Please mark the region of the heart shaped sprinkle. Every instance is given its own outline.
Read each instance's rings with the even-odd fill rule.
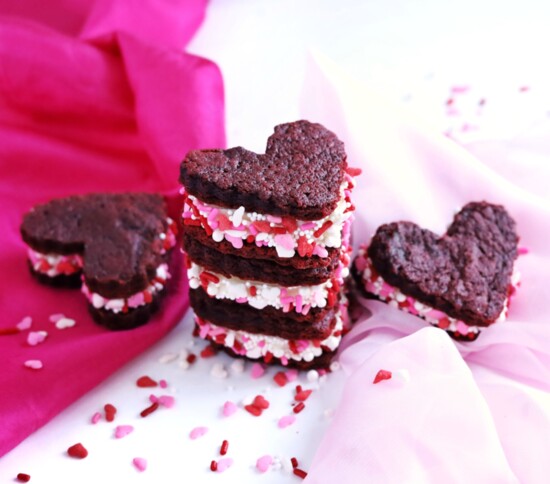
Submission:
[[[74,327],[76,323],[74,319],[63,317],[59,319],[55,322],[55,324],[56,328],[60,329],[60,330],[68,328]]]
[[[251,368],[251,378],[253,379],[257,379],[261,377],[265,372],[265,367],[262,365],[258,363],[254,363]]]
[[[200,426],[202,427],[197,427],[191,430],[190,435],[190,439],[194,440],[203,436],[208,432],[208,428],[206,427]]]
[[[133,426],[129,425],[120,425],[115,428],[115,432],[114,435],[116,439],[119,439],[124,437],[128,435],[133,432],[134,428]]]
[[[31,346],[35,346],[43,342],[44,342],[48,335],[49,334],[45,331],[32,331],[28,333],[27,338],[27,343]]]
[[[24,362],[24,366],[30,369],[37,370],[41,369],[43,368],[43,364],[41,360],[35,359],[31,360],[28,360]]]
[[[88,452],[86,448],[80,443],[77,443],[68,448],[67,452],[70,457],[74,458],[83,459],[87,457],[88,456]]]
[[[145,375],[137,379],[136,384],[137,386],[141,388],[156,387],[158,386],[158,383],[150,377]]]
[[[23,318],[16,326],[20,331],[23,331],[29,329],[32,325],[32,318],[29,316],[27,316]]]
[[[262,395],[257,395],[254,399],[254,400],[252,404],[257,407],[263,410],[269,408],[270,404]]]
[[[137,457],[132,460],[132,462],[134,466],[139,472],[144,472],[147,468],[147,460],[143,458]]]
[[[222,412],[225,417],[228,417],[234,414],[238,409],[237,405],[234,403],[230,401],[226,401],[223,406],[223,408]]]
[[[256,468],[257,468],[259,472],[264,473],[268,471],[270,467],[273,462],[273,457],[269,455],[265,455],[257,459],[256,464]]]
[[[106,404],[104,407],[106,421],[111,422],[115,419],[115,416],[117,412],[117,410],[115,406],[111,404]]]
[[[284,416],[279,419],[278,423],[278,427],[282,429],[287,427],[291,425],[296,421],[296,417],[293,415],[287,415],[289,416]]]
[[[376,384],[382,381],[391,379],[392,377],[392,372],[390,371],[384,370],[382,369],[377,372],[373,381],[373,384]]]

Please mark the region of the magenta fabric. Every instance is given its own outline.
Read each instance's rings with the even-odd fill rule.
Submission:
[[[87,312],[85,299],[80,292],[44,287],[31,278],[26,265],[26,250],[18,232],[23,214],[37,203],[76,193],[127,191],[161,192],[167,195],[170,214],[177,219],[180,202],[177,192],[179,163],[189,149],[225,146],[223,88],[220,70],[212,62],[183,52],[183,48],[205,17],[205,0],[64,1],[55,3],[0,1],[0,204],[1,208],[0,285],[1,329],[13,327],[27,315],[33,318],[31,331],[46,330],[49,336],[40,346],[27,345],[28,330],[12,335],[0,335],[1,374],[0,379],[0,456],[124,364],[167,334],[181,319],[188,305],[185,279],[179,251],[175,251],[172,283],[162,308],[148,324],[132,331],[112,332],[95,325]],[[57,312],[76,320],[76,327],[59,330],[47,318]],[[41,371],[24,368],[24,361],[38,358],[44,363]]]
[[[479,145],[463,147],[424,124],[422,119],[347,78],[338,68],[319,56],[309,65],[301,115],[325,123],[345,141],[350,164],[363,169],[354,195],[357,217],[353,232],[355,247],[368,241],[380,224],[398,220],[409,220],[442,234],[459,208],[469,201],[484,200],[504,204],[516,221],[521,245],[530,251],[516,262],[522,277],[522,285],[511,304],[508,320],[486,329],[474,343],[459,343],[416,317],[379,302],[361,300],[366,310],[343,342],[338,359],[348,379],[333,420],[318,449],[305,482],[319,484],[339,482],[400,483],[547,483],[550,470],[550,269],[550,196],[534,189],[550,179],[550,167],[544,150],[531,158],[530,171],[517,178],[514,173],[524,160],[516,158],[515,163],[499,164],[494,150],[481,150]],[[381,368],[393,372],[393,379],[373,384],[374,377]],[[520,144],[519,135],[513,142]]]

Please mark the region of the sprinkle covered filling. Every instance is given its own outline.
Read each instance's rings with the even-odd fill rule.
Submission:
[[[268,363],[273,357],[279,359],[283,365],[287,365],[289,360],[310,362],[315,358],[320,356],[325,352],[335,351],[339,345],[347,319],[347,301],[343,298],[339,310],[335,313],[336,322],[331,334],[325,340],[289,340],[279,337],[251,333],[239,330],[234,330],[218,326],[196,316],[195,319],[200,337],[231,349],[234,353],[252,359],[258,359],[262,358]]]
[[[43,275],[50,277],[55,277],[61,275],[72,275],[81,271],[83,267],[83,257],[79,254],[67,254],[67,255],[52,253],[42,253],[34,250],[28,247],[28,256],[34,271]],[[167,231],[158,235],[159,239],[163,241],[163,246],[161,251],[162,255],[176,245],[177,224],[169,217],[167,219]]]
[[[202,202],[182,189],[184,204],[182,215],[184,225],[200,226],[215,242],[228,241],[236,249],[243,248],[244,242],[254,243],[259,247],[274,247],[281,258],[291,258],[297,253],[302,257],[310,257],[314,255],[324,258],[328,256],[327,248],[340,248],[343,239],[350,230],[352,213],[355,209],[350,199],[351,192],[355,184],[352,176],[346,172],[343,184],[340,187],[340,199],[334,211],[326,217],[315,221],[303,221],[287,216],[275,216],[245,211],[244,205],[234,210]]]
[[[451,317],[446,314],[402,293],[399,289],[387,283],[377,272],[367,254],[367,247],[363,245],[360,249],[354,264],[361,276],[365,291],[373,295],[392,306],[422,318],[434,326],[459,336],[474,340],[485,327],[473,325],[469,325],[463,321]],[[515,293],[520,284],[520,276],[518,271],[514,270],[506,299],[501,313],[495,322],[501,322],[506,319],[511,298]]]
[[[92,306],[97,309],[104,309],[109,310],[115,313],[127,313],[130,309],[139,307],[151,303],[156,295],[162,291],[166,285],[167,280],[171,277],[166,263],[163,263],[157,268],[155,277],[145,289],[126,298],[115,298],[109,299],[91,291],[83,280],[81,289],[84,294]]]

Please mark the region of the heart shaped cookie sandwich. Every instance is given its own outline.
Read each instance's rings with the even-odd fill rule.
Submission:
[[[307,367],[320,364],[322,355],[332,355],[340,341],[344,319],[341,292],[350,261],[349,239],[353,208],[350,198],[357,170],[348,168],[344,145],[333,133],[320,125],[306,121],[277,125],[268,140],[265,154],[257,154],[240,147],[224,150],[190,151],[181,165],[180,175],[185,203],[183,213],[183,247],[186,252],[191,293],[191,303],[196,313],[200,334],[239,355]],[[324,356],[322,365],[330,359]]]
[[[168,266],[169,253],[176,243],[176,226],[167,216],[163,199],[160,195],[140,193],[92,194],[57,199],[36,206],[24,216],[21,228],[21,236],[28,246],[29,266],[32,274],[41,282],[59,286],[82,287],[82,291],[88,299],[90,311],[96,321],[112,329],[126,329],[144,324],[156,308],[170,276]]]
[[[359,285],[366,293],[425,319],[433,325],[448,331],[454,337],[461,340],[472,340],[477,337],[481,329],[505,318],[510,298],[519,282],[517,274],[514,270],[518,240],[514,221],[503,207],[485,202],[472,202],[463,207],[455,216],[446,233],[441,237],[410,222],[401,221],[380,226],[369,244],[361,249],[354,262],[353,272]]]

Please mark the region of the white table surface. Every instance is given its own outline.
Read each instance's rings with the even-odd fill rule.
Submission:
[[[545,130],[550,102],[545,91],[550,77],[544,47],[550,45],[550,5],[543,1],[505,2],[464,0],[459,2],[387,0],[341,0],[214,0],[209,4],[206,21],[188,49],[218,62],[225,79],[228,143],[262,151],[274,125],[299,118],[299,101],[308,50],[315,49],[336,61],[343,69],[387,97],[410,106],[440,131],[454,129],[457,138],[474,142],[475,149],[483,151],[484,142],[523,150]],[[56,483],[260,482],[265,483],[299,482],[299,478],[284,470],[260,474],[254,467],[257,458],[265,454],[287,458],[295,456],[306,471],[337,403],[345,376],[337,371],[322,382],[309,382],[304,374],[297,382],[280,389],[272,382],[273,368],[259,380],[250,378],[251,362],[240,375],[229,368],[233,360],[224,355],[202,360],[186,371],[177,362],[159,363],[159,358],[185,349],[197,352],[204,344],[192,338],[189,314],[178,327],[163,340],[63,412],[0,460],[0,482],[12,482],[19,471],[31,474],[31,482]],[[241,409],[229,419],[221,416],[221,407],[227,399],[238,403],[257,394],[266,395],[272,406],[258,419]],[[295,383],[315,390],[293,427],[278,429],[277,420],[290,412]],[[138,413],[147,406],[149,393],[171,393],[176,399],[175,407],[158,411],[144,420]],[[445,104],[452,86],[468,86],[461,117],[450,116]],[[218,450],[223,439],[230,441],[228,456],[234,459],[233,466],[221,475],[209,471],[210,460],[219,459]],[[118,409],[116,421],[91,424],[89,419],[107,403],[114,403]],[[168,381],[166,391],[136,388],[135,381],[141,374]],[[91,455],[79,462],[66,456],[66,448],[77,441],[85,444]],[[123,439],[114,439],[114,427],[124,424],[134,425],[135,431]],[[214,378],[210,373],[214,362],[223,363],[229,372],[228,378]],[[131,464],[133,457],[145,457],[149,463],[146,472],[139,473]],[[204,437],[192,441],[188,434],[196,426],[206,426],[210,429]],[[477,114],[478,101],[487,98],[487,109],[482,120]],[[478,123],[475,132],[459,130],[466,123]]]

